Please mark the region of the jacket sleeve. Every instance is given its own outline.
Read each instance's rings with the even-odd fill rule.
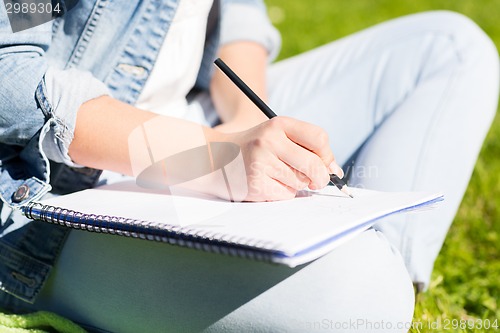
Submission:
[[[265,5],[262,0],[222,0],[222,17],[220,41],[221,45],[242,40],[255,42],[261,44],[268,50],[270,57],[270,61],[274,60],[278,55],[281,45],[281,37],[278,31],[272,24],[267,14]]]
[[[13,34],[5,7],[0,5],[0,159],[0,198],[9,204],[20,204],[41,196],[41,192],[47,191],[50,174],[48,159],[74,166],[68,155],[68,148],[73,136],[76,120],[76,114],[81,104],[91,99],[108,94],[108,90],[103,83],[94,78],[90,73],[73,69],[66,70],[50,67],[45,53],[50,46],[52,35],[52,26],[51,22]],[[44,186],[32,188],[27,197],[16,201],[11,198],[21,183],[29,182],[34,180],[33,184],[43,184]]]

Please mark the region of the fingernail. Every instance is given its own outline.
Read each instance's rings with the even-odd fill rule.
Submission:
[[[332,173],[336,175],[340,178],[342,179],[344,177],[344,173],[341,167],[340,167],[335,161],[331,163],[328,168],[330,173]]]

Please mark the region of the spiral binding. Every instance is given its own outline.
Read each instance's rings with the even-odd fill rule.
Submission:
[[[71,228],[91,232],[116,235],[160,242],[192,248],[205,251],[225,254],[263,261],[278,262],[283,255],[280,251],[276,250],[278,244],[242,237],[238,237],[213,231],[201,230],[191,227],[183,227],[176,225],[105,215],[87,214],[63,208],[33,202],[22,207],[22,213],[28,218],[36,221],[40,221]]]

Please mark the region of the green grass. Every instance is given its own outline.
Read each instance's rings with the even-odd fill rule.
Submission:
[[[415,327],[411,332],[485,332],[490,330],[482,329],[452,329],[453,324],[452,320],[497,320],[500,325],[500,191],[500,118],[498,113],[486,140],[475,168],[469,187],[440,254],[436,262],[430,289],[418,297],[414,321],[424,323],[422,328]],[[500,0],[492,0],[317,0],[313,1],[285,0],[267,0],[269,12],[275,24],[282,33],[283,43],[281,59],[310,49],[383,21],[407,14],[429,10],[442,9],[452,10],[465,14],[478,23],[500,49]],[[441,322],[440,329],[430,328],[428,323],[437,323]],[[449,323],[448,329],[444,328],[444,323]]]

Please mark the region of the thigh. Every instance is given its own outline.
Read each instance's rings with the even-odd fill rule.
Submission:
[[[359,318],[411,320],[412,308],[412,287],[400,257],[377,232],[371,230],[340,247],[321,259],[296,269],[217,254],[213,254],[154,242],[76,231],[71,233],[48,283],[41,293],[35,305],[37,309],[54,311],[90,328],[114,332],[147,332],[170,331],[195,332],[207,328],[213,331],[270,331],[305,327],[309,322],[323,318],[342,320],[355,316]],[[374,306],[383,301],[384,307]]]

